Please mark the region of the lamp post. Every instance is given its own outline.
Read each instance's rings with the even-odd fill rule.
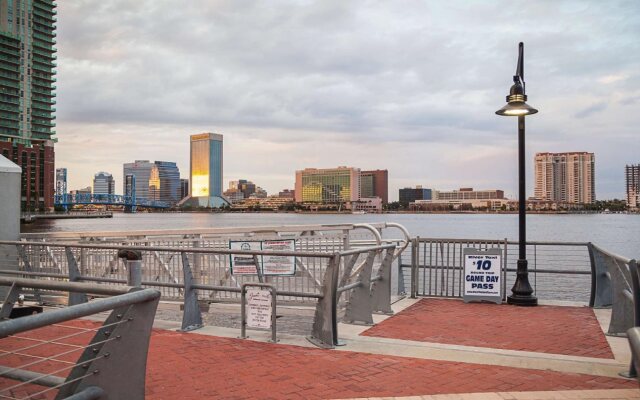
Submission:
[[[526,202],[525,179],[525,116],[539,112],[526,103],[527,97],[525,93],[524,68],[523,42],[519,42],[519,54],[516,73],[513,78],[514,82],[510,89],[510,93],[506,98],[507,104],[496,112],[497,116],[518,116],[518,131],[519,193],[518,197],[519,203],[519,255],[517,263],[517,273],[516,280],[512,289],[512,295],[507,297],[507,303],[520,306],[537,306],[537,298],[532,295],[533,291],[528,278],[528,263],[526,259]]]

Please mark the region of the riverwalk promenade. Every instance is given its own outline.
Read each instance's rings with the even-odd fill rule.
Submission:
[[[627,339],[605,336],[611,310],[595,309],[575,304],[545,303],[535,308],[479,303],[466,304],[457,299],[426,298],[416,299],[407,298],[394,303],[394,316],[375,316],[376,326],[340,325],[340,338],[344,345],[332,350],[317,349],[303,335],[278,333],[279,343],[268,343],[269,332],[249,330],[250,339],[239,339],[239,329],[209,325],[192,332],[178,332],[179,322],[160,319],[178,306],[174,303],[161,303],[151,336],[146,375],[146,399],[368,399],[377,398],[450,400],[461,399],[640,399],[637,381],[622,378],[617,374],[628,369],[630,357]],[[27,334],[41,339],[64,334],[65,326],[49,326]],[[37,348],[37,356],[44,357],[59,352],[63,341]],[[95,321],[84,319],[65,324],[77,328],[96,326]],[[46,373],[61,368],[55,360],[50,360],[37,371]],[[290,313],[284,307],[277,325],[286,326]],[[76,335],[67,344],[77,344],[89,339]],[[214,304],[209,313],[217,312]]]

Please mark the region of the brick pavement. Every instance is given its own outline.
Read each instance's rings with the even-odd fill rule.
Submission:
[[[557,354],[612,359],[613,355],[608,343],[592,310],[587,307],[542,306],[534,307],[517,307],[504,304],[500,305],[485,303],[465,303],[459,300],[425,298],[388,319],[365,331],[362,335],[427,342]]]

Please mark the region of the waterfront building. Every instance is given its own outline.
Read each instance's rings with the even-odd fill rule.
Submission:
[[[69,194],[72,195],[79,195],[86,194],[90,195],[92,194],[92,190],[91,186],[87,186],[87,187],[75,190],[71,190]]]
[[[56,4],[48,0],[14,0],[0,2],[0,76],[0,154],[22,168],[21,205],[22,210],[47,210],[53,208],[55,184],[54,171],[54,139],[55,87],[55,45],[56,29],[55,24]]]
[[[337,203],[344,203],[349,207],[352,202],[357,202],[360,198],[360,169],[356,168],[341,166],[341,167],[325,169],[308,168],[303,170],[296,171],[295,192],[295,198],[297,203],[320,203],[324,204]]]
[[[132,163],[127,163],[123,164],[123,176],[131,175],[135,176],[135,195],[137,199],[146,199],[150,200],[153,199],[150,193],[150,179],[152,176],[152,170],[156,170],[153,174],[157,181],[157,169],[156,165],[148,160],[137,160]],[[127,182],[123,182],[123,193],[127,193]],[[152,194],[155,195],[155,184],[152,189]]]
[[[635,165],[626,165],[625,168],[626,196],[626,200],[627,206],[631,209],[635,209],[640,208],[640,164]]]
[[[405,188],[399,189],[399,202],[402,206],[406,207],[410,204],[418,200],[432,200],[432,190],[423,187],[419,185],[414,188]]]
[[[111,195],[115,194],[115,181],[113,177],[110,173],[100,171],[94,175],[93,184],[93,194],[102,194]]]
[[[595,158],[594,153],[582,152],[568,152],[564,153],[536,153],[535,158],[535,181],[534,198],[541,200],[549,200],[562,203],[577,203],[581,204],[594,203],[596,199],[595,190]]]
[[[155,166],[152,170],[152,174],[150,177],[150,190],[153,185],[153,194],[151,198],[153,200],[157,200],[171,204],[175,204],[182,199],[181,194],[181,188],[180,171],[175,162],[159,161],[154,161]]]
[[[67,193],[67,168],[57,168],[56,171],[56,189],[55,194],[58,195],[63,195]]]
[[[353,211],[363,211],[367,213],[381,213],[383,204],[382,199],[376,196],[374,197],[361,197],[359,201],[354,204]]]
[[[278,197],[283,198],[288,198],[295,199],[295,190],[285,189],[284,189],[278,193]]]
[[[180,199],[184,199],[184,198],[188,197],[189,193],[189,179],[180,179]]]
[[[228,205],[230,203],[222,197],[223,167],[223,135],[214,133],[203,133],[190,136],[190,194],[188,198],[180,201],[178,205],[186,207],[199,207],[216,208]]]
[[[388,203],[388,170],[370,170],[368,171],[361,171],[361,197],[368,198],[379,197],[384,205]]]
[[[470,200],[504,199],[504,191],[495,189],[487,190],[474,191],[473,188],[460,188],[459,190],[447,191],[433,191],[432,196],[432,200],[445,201]]]

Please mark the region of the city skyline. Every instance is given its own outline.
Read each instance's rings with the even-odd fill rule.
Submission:
[[[69,167],[69,187],[80,187],[91,178],[78,166],[93,163],[91,170],[118,170],[117,165],[132,159],[172,159],[186,172],[189,152],[185,137],[194,132],[213,131],[225,134],[225,181],[247,176],[272,193],[293,185],[291,172],[312,166],[358,165],[361,169],[388,168],[390,200],[397,200],[398,188],[419,185],[449,189],[465,186],[504,188],[510,198],[517,192],[516,141],[513,123],[492,113],[504,103],[504,93],[514,69],[512,56],[520,39],[527,44],[527,89],[530,104],[541,111],[527,120],[527,160],[532,160],[536,152],[588,151],[597,153],[596,190],[599,199],[624,197],[623,165],[638,162],[634,147],[639,116],[630,111],[640,98],[637,49],[639,3],[578,2],[513,4],[505,2],[473,4],[459,2],[411,5],[386,4],[364,7],[357,2],[345,4],[330,2],[304,4],[216,3],[197,2],[167,13],[168,2],[88,2],[59,4],[58,40],[59,80],[57,167]],[[533,194],[533,165],[527,162],[528,196]],[[165,14],[180,22],[167,32]],[[81,154],[83,146],[94,146],[93,154]],[[246,30],[247,22],[262,29]],[[460,103],[465,112],[454,109]]]

